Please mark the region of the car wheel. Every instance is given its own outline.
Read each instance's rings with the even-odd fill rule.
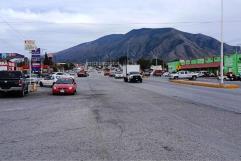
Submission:
[[[39,83],[40,87],[43,87],[43,83],[41,82]]]
[[[192,80],[196,80],[197,78],[197,76],[192,76]]]
[[[25,96],[25,92],[24,89],[20,91],[19,94],[20,97],[24,97]]]
[[[140,80],[140,83],[142,83],[142,80]]]
[[[28,86],[25,92],[25,96],[26,95],[29,93],[28,88]]]
[[[174,79],[178,79],[177,75],[176,77],[175,75]]]

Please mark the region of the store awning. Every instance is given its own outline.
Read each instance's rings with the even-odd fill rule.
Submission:
[[[220,62],[216,62],[212,63],[202,64],[197,64],[183,65],[179,68],[182,70],[193,69],[199,69],[214,68],[219,68],[220,66]]]

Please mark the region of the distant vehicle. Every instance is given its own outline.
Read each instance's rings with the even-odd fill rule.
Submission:
[[[109,74],[110,77],[114,77],[116,72],[113,70],[111,70]]]
[[[240,72],[237,76],[237,80],[240,80],[241,82],[241,74]]]
[[[208,71],[198,71],[197,74],[198,72],[198,77],[208,77],[209,75]]]
[[[77,85],[74,79],[70,78],[61,78],[57,80],[54,84],[52,88],[52,93],[53,95],[60,94],[72,94],[72,95],[76,94],[77,89]]]
[[[123,73],[121,72],[116,72],[114,76],[115,79],[122,79],[123,77]]]
[[[126,66],[127,65],[123,66],[123,74],[124,82],[138,82],[142,83],[142,77],[140,73],[140,65],[128,65]]]
[[[170,73],[168,72],[164,72],[162,76],[167,77],[171,76],[170,75]]]
[[[163,72],[162,70],[153,70],[153,73],[152,71],[151,75],[156,76],[162,76]]]
[[[196,80],[198,77],[198,73],[195,73],[187,71],[179,71],[179,72],[172,74],[170,74],[170,79],[183,79]]]
[[[78,72],[77,75],[79,77],[88,77],[88,75],[87,71],[82,70]]]
[[[228,80],[233,81],[237,80],[237,76],[232,72],[228,72],[226,75]]]
[[[53,86],[55,82],[55,80],[53,76],[48,76],[44,77],[44,79],[40,80],[39,85],[41,86],[39,87],[49,86]]]
[[[143,72],[143,76],[150,76],[151,75],[151,71],[149,69],[145,69]]]
[[[33,83],[38,84],[41,79],[37,74],[31,74],[31,78],[30,80],[30,75],[27,75],[26,78],[27,82],[30,84],[31,81],[31,84],[35,84]]]
[[[110,74],[110,69],[105,69],[104,72],[104,76],[109,76]]]
[[[20,94],[18,95],[24,98],[25,94],[28,94],[28,84],[26,79],[23,73],[19,71],[0,71],[0,91],[1,93],[5,93],[12,92]]]
[[[74,72],[70,72],[69,75],[74,77],[75,78],[77,74]]]
[[[53,76],[55,76],[59,79],[60,78],[70,78],[75,79],[75,77],[70,75],[71,74],[61,72],[60,72],[53,73]]]

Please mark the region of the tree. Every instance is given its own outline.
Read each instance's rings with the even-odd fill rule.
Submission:
[[[118,62],[122,65],[126,64],[127,60],[127,56],[122,56],[118,58]],[[129,62],[129,57],[128,60]]]
[[[43,64],[46,65],[47,65],[52,67],[54,64],[52,58],[53,57],[48,57],[48,56],[46,52],[44,57]]]
[[[147,59],[142,58],[137,61],[137,62],[140,66],[140,67],[142,70],[150,68],[151,64],[151,61]]]
[[[43,63],[45,65],[50,65],[49,60],[47,53],[45,53],[45,55]]]

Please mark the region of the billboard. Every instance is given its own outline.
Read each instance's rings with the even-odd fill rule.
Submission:
[[[16,58],[24,58],[24,55],[23,55],[16,53],[0,53],[0,59],[8,59],[8,60]]]
[[[24,42],[25,50],[31,51],[36,49],[37,48],[35,42],[35,40],[25,40]]]

